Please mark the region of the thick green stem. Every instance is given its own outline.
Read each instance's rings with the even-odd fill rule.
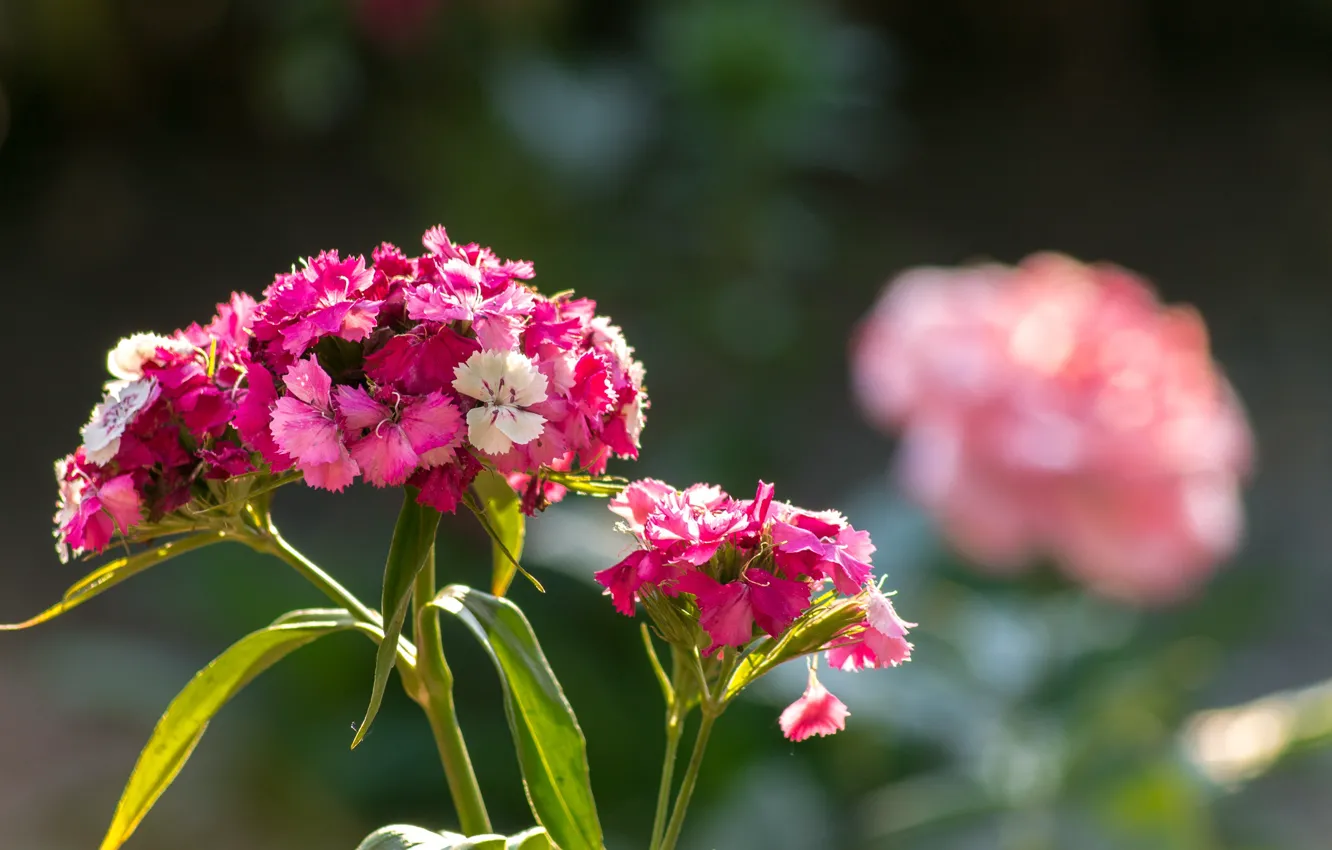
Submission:
[[[682,829],[687,810],[696,784],[703,760],[709,736],[717,716],[705,700],[701,720],[689,762],[679,790],[669,824],[659,850],[674,850]]]
[[[684,712],[680,710],[679,701],[674,701],[668,708],[666,723],[666,743],[656,809],[650,843],[650,850],[658,850],[666,824],[679,743],[683,732],[684,722]]]
[[[453,697],[453,677],[444,655],[437,613],[428,607],[435,595],[435,559],[433,546],[413,586],[417,667],[421,687],[415,697],[428,717],[463,832],[469,835],[488,833],[493,831],[460,727],[457,721]]]

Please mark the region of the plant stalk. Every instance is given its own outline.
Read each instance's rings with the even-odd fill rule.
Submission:
[[[432,546],[413,586],[417,671],[421,685],[415,697],[427,716],[436,743],[462,831],[469,835],[490,834],[493,830],[456,715],[453,697],[453,677],[444,655],[437,613],[428,606],[435,596],[435,552]]]
[[[273,525],[269,524],[261,544],[263,550],[275,555],[291,566],[330,599],[345,609],[357,620],[383,629],[382,617],[363,603],[350,591],[305,556],[284,539]]]
[[[650,850],[659,850],[667,819],[678,748],[684,726],[684,714],[679,701],[673,699],[672,704],[668,707],[665,733],[666,743],[656,808],[650,843]]]
[[[701,720],[688,765],[679,790],[669,824],[659,850],[674,850],[680,836],[686,814],[697,780],[703,760],[710,733],[717,716],[705,699],[702,712]]]

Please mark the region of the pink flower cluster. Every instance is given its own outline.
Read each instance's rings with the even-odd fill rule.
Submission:
[[[696,484],[681,492],[660,480],[646,479],[632,483],[609,504],[640,546],[614,566],[595,574],[595,580],[606,588],[617,611],[632,617],[636,599],[649,592],[692,600],[699,628],[709,637],[709,655],[728,647],[744,647],[761,636],[780,637],[814,606],[827,603],[838,593],[857,599],[857,619],[825,644],[829,665],[845,671],[896,666],[909,659],[912,646],[905,638],[912,624],[901,619],[873,579],[870,558],[875,548],[867,533],[853,529],[837,511],[813,512],[774,501],[772,485],[760,483],[754,499],[736,500],[715,486]],[[812,716],[826,720],[809,725],[809,718],[784,731],[796,741],[821,728],[824,735],[841,727],[841,718],[831,721],[830,702],[821,697]]]
[[[860,329],[853,347],[853,378],[862,405],[875,425],[902,434],[898,468],[910,493],[938,517],[947,535],[968,556],[996,568],[1015,569],[1039,554],[1052,556],[1073,576],[1105,594],[1139,602],[1166,601],[1187,593],[1238,545],[1243,521],[1239,487],[1251,468],[1252,438],[1240,402],[1212,360],[1203,322],[1191,309],[1161,306],[1146,282],[1109,264],[1088,266],[1063,256],[1040,253],[1012,268],[993,264],[959,269],[923,268],[907,272],[891,285]]]
[[[83,442],[78,450],[55,463],[59,493],[55,525],[58,552],[63,562],[73,555],[102,551],[117,533],[124,535],[146,519],[156,520],[191,501],[202,481],[251,472],[251,456],[231,426],[244,369],[242,363],[255,303],[248,295],[234,294],[207,326],[192,325],[167,337],[140,333],[121,341],[108,355],[107,367],[114,378],[82,431]]]
[[[642,385],[643,371],[617,327],[596,313],[592,300],[543,296],[525,282],[534,276],[531,263],[499,260],[487,247],[454,244],[438,226],[424,234],[425,254],[414,258],[385,243],[373,253],[371,262],[327,252],[308,260],[302,269],[278,276],[257,308],[247,360],[248,390],[235,422],[244,438],[274,470],[296,467],[310,486],[339,491],[360,476],[380,488],[409,484],[419,489],[421,502],[446,512],[455,510],[464,489],[485,463],[510,477],[529,514],[562,497],[563,488],[539,478],[540,469],[603,471],[610,456],[636,457],[647,401]]]

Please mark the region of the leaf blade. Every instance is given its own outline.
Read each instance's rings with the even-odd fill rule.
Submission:
[[[564,850],[603,850],[603,839],[591,787],[583,732],[526,618],[513,602],[459,585],[445,588],[431,605],[456,617],[473,633],[494,662],[503,687],[506,712],[518,757],[529,804],[538,823],[548,832],[549,840]]]
[[[118,850],[130,836],[183,767],[202,737],[210,720],[228,701],[257,675],[297,648],[327,634],[361,627],[344,612],[329,612],[329,619],[279,623],[251,633],[235,643],[197,674],[172,701],[158,722],[137,761],[115,810],[111,824],[100,846],[102,850]]]
[[[491,594],[501,597],[505,595],[518,571],[525,538],[525,518],[521,510],[521,500],[503,476],[493,470],[485,469],[477,476],[472,485],[476,491],[488,525],[487,531],[492,535],[492,571]]]
[[[403,504],[397,520],[385,567],[381,601],[385,635],[376,654],[372,692],[363,721],[357,729],[351,747],[355,748],[363,741],[380,707],[394,663],[396,650],[404,625],[413,584],[433,543],[441,514],[436,510],[416,502],[417,490],[406,486]]]

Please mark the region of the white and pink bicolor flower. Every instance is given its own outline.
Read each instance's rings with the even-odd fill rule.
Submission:
[[[527,409],[546,400],[548,381],[533,361],[516,351],[485,350],[473,353],[467,361],[456,367],[453,388],[461,394],[476,399],[483,403],[467,413],[468,439],[477,449],[491,455],[500,455],[510,450],[514,444],[524,445],[540,437],[546,423],[545,416]]]

